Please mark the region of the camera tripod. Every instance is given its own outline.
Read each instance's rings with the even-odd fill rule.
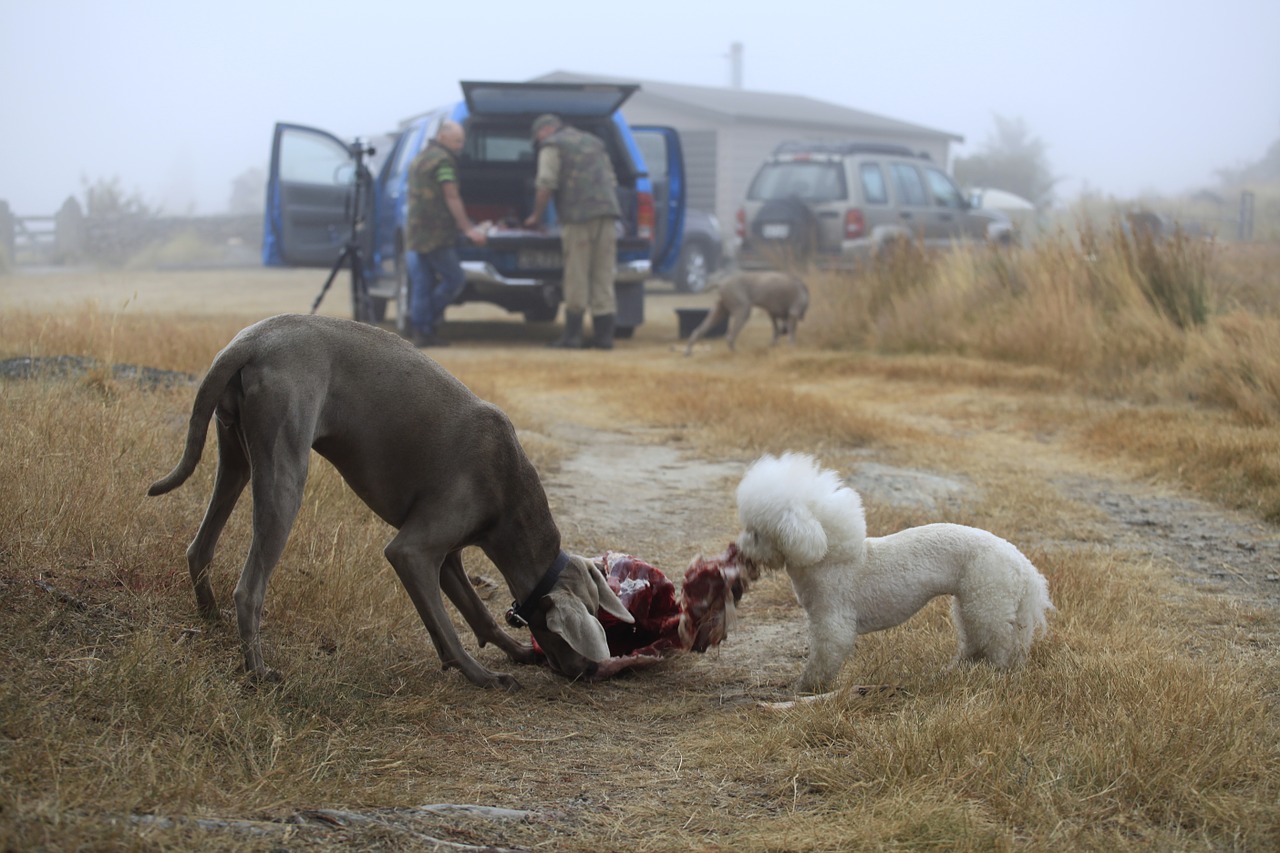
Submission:
[[[361,239],[365,225],[365,205],[370,191],[371,177],[363,158],[377,152],[359,139],[349,145],[349,150],[355,162],[355,179],[352,200],[351,230],[346,242],[313,304],[310,313],[315,314],[328,290],[340,271],[345,267],[350,268],[353,319],[361,322],[372,323],[376,321],[365,275],[364,253],[361,244]]]

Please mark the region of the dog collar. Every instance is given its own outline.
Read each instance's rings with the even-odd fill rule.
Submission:
[[[561,550],[541,580],[524,602],[514,601],[512,607],[506,612],[505,617],[509,625],[514,628],[523,628],[528,626],[530,618],[539,600],[551,591],[569,560],[569,555]]]

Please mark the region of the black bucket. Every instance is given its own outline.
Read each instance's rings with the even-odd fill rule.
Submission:
[[[680,339],[687,339],[698,326],[706,319],[711,309],[703,308],[674,308],[678,318],[679,335]],[[728,323],[728,317],[724,316],[702,337],[711,338],[722,337],[727,333]]]

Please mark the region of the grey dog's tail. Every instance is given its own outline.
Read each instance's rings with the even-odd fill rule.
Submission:
[[[250,358],[252,348],[246,345],[241,336],[237,336],[215,358],[197,391],[188,427],[185,448],[181,459],[172,471],[149,487],[147,494],[151,496],[162,495],[178,487],[192,475],[201,459],[210,421],[218,402],[232,378]]]

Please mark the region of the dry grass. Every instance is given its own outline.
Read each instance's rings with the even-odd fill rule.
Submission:
[[[822,346],[837,351],[853,349],[894,355],[880,370],[889,374],[981,381],[985,373],[995,385],[1069,389],[1096,399],[1173,407],[1175,422],[1192,402],[1214,425],[1156,431],[1148,424],[1161,410],[1140,410],[1132,415],[1138,436],[1123,427],[1124,415],[1094,426],[1090,433],[1105,454],[1121,449],[1148,462],[1151,472],[1175,478],[1227,505],[1256,508],[1271,521],[1280,517],[1280,458],[1270,451],[1280,419],[1280,244],[1220,245],[1181,237],[1159,242],[1115,228],[1046,240],[1032,250],[982,250],[939,255],[906,245],[888,262],[861,276],[816,275],[813,332]],[[1204,450],[1188,454],[1189,441]]]
[[[0,848],[9,849],[423,849],[427,842],[386,822],[327,829],[139,824],[137,815],[266,821],[321,807],[365,814],[435,802],[476,803],[538,812],[523,823],[420,817],[413,830],[458,842],[556,850],[1275,849],[1280,843],[1280,726],[1275,612],[1188,590],[1159,565],[1096,540],[1090,512],[1046,485],[1063,471],[1181,480],[1220,500],[1274,518],[1276,425],[1261,401],[1250,412],[1220,396],[1197,408],[1167,390],[1123,398],[1124,379],[1078,377],[1093,362],[1065,343],[1050,360],[990,353],[980,345],[992,331],[965,333],[962,346],[894,356],[829,348],[767,353],[758,317],[731,357],[718,348],[686,360],[666,350],[673,328],[656,322],[613,354],[567,357],[525,345],[456,347],[438,357],[481,394],[511,411],[544,473],[576,450],[555,438],[559,419],[598,429],[636,428],[636,440],[669,443],[701,456],[745,461],[763,450],[809,449],[839,467],[863,456],[967,476],[982,498],[945,508],[948,519],[992,528],[1020,543],[1048,577],[1060,613],[1024,670],[947,669],[952,644],[944,602],[936,602],[902,628],[864,638],[842,684],[897,684],[900,695],[838,698],[787,712],[763,711],[754,700],[784,698],[802,658],[778,654],[765,637],[793,637],[803,624],[784,577],[768,576],[744,598],[743,621],[759,640],[598,685],[569,685],[542,671],[518,670],[526,690],[511,696],[476,690],[455,673],[443,673],[419,620],[379,552],[389,534],[325,464],[314,465],[302,514],[266,599],[267,656],[288,678],[278,687],[253,692],[240,677],[234,626],[197,620],[182,555],[212,486],[208,460],[187,486],[160,500],[142,494],[177,458],[192,390],[144,390],[99,372],[73,381],[0,381]],[[0,355],[73,353],[196,373],[256,309],[211,316],[178,307],[154,311],[146,294],[124,308],[8,307],[0,316]],[[1229,362],[1214,346],[1269,362],[1267,351],[1231,347],[1225,324],[1266,329],[1268,312],[1241,304],[1173,349],[1181,360],[1161,372],[1168,383],[1230,384]],[[215,565],[215,586],[225,603],[250,535],[244,508],[233,515]],[[861,346],[925,335],[901,310],[851,332]],[[873,534],[937,518],[927,510],[871,505]],[[681,565],[690,553],[641,554],[663,565]],[[731,493],[708,504],[708,519],[724,518]],[[708,521],[705,540],[721,541],[732,532]],[[480,556],[468,554],[469,570],[495,574]],[[508,666],[487,648],[476,653],[490,667]],[[1133,347],[1162,354],[1170,343],[1134,342]],[[593,519],[561,511],[589,531]]]

